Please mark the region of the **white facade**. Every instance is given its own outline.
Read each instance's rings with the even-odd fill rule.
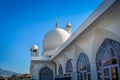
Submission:
[[[89,60],[90,69],[87,73],[91,75],[91,79],[90,77],[89,79],[87,75],[88,80],[98,80],[97,68],[96,59],[97,53],[98,53],[101,46],[105,41],[109,40],[114,42],[118,43],[118,45],[119,47],[115,46],[118,48],[118,68],[117,66],[118,70],[116,71],[120,72],[120,56],[119,58],[120,53],[120,44],[119,46],[120,40],[120,0],[104,0],[102,4],[96,9],[82,25],[78,28],[76,32],[75,32],[58,47],[57,47],[56,51],[52,51],[54,52],[49,54],[51,55],[52,56],[47,56],[43,54],[42,54],[41,58],[40,56],[32,56],[31,61],[30,71],[32,75],[33,79],[40,80],[40,71],[45,67],[46,67],[50,68],[53,72],[53,79],[56,77],[65,77],[64,73],[65,74],[69,73],[70,72],[66,72],[66,65],[69,59],[72,65],[72,70],[71,72],[72,78],[70,79],[75,80],[81,80],[77,78],[77,65],[80,55],[80,54],[84,53],[84,55],[86,55],[88,60]],[[62,67],[62,74],[60,74],[59,70],[60,64]],[[118,73],[118,78],[114,79],[116,80],[120,80],[120,73]],[[102,70],[104,73],[104,67],[106,66],[102,66]],[[102,78],[104,78],[105,73],[104,75],[102,72]],[[107,66],[109,67],[113,66],[111,65],[112,66]],[[41,79],[44,80],[46,79]],[[46,44],[45,42],[44,44]],[[54,44],[53,42],[52,44]],[[54,39],[53,40],[54,42]],[[43,56],[45,57],[42,57]],[[84,63],[84,60],[83,61]],[[82,71],[81,72],[82,74]],[[111,74],[110,75],[111,77]]]

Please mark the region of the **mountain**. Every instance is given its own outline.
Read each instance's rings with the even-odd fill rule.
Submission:
[[[5,77],[10,77],[12,75],[19,75],[19,74],[11,71],[2,69],[0,67],[0,75],[1,75]]]

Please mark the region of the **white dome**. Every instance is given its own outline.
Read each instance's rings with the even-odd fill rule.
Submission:
[[[71,26],[71,23],[69,22],[68,21],[67,26]]]
[[[34,44],[31,49],[33,50],[37,50],[38,48],[39,47],[35,44]]]
[[[53,54],[57,49],[59,47],[70,37],[70,34],[66,31],[60,28],[55,28],[57,29],[54,29],[48,32],[45,36],[43,40],[43,45],[42,43],[43,49],[43,54],[47,54],[48,52],[48,55]]]

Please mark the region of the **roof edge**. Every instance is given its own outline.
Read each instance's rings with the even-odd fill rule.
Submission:
[[[114,2],[115,4],[116,0],[104,0],[92,14],[82,23],[79,27],[70,37],[66,42],[65,40],[65,43],[57,50],[59,51],[56,51],[55,55],[54,55],[49,59],[52,60],[53,59],[62,51],[71,43],[72,43],[72,41],[76,39],[80,34],[82,34],[83,31],[88,28],[90,24],[92,24],[98,17],[99,19],[99,15],[100,16],[107,10],[108,10],[109,7],[113,5]]]

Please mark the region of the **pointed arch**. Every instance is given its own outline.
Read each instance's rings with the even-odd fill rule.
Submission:
[[[63,71],[61,63],[59,66],[59,72],[58,70],[59,74],[63,74]]]
[[[69,59],[68,61],[67,59],[66,68],[65,69],[66,73],[69,72],[73,72],[73,67],[71,61],[73,59]]]
[[[53,72],[49,67],[45,67],[41,69],[39,73],[39,80],[53,80]]]
[[[85,79],[89,80],[87,79],[91,80],[90,67],[90,62],[87,55],[83,53],[82,52],[79,56],[76,66],[77,68],[77,76],[78,80],[87,80]]]
[[[114,40],[110,39],[105,39],[101,45],[96,55],[96,65],[97,75],[98,79],[108,79],[108,77],[110,77],[111,79],[118,80],[120,77],[119,78],[120,72],[119,74],[120,62],[120,43]],[[108,73],[110,74],[106,76],[109,76],[107,77],[105,77],[105,73],[106,74]],[[114,75],[113,74],[112,69],[114,69]],[[115,78],[114,76],[117,76]]]

